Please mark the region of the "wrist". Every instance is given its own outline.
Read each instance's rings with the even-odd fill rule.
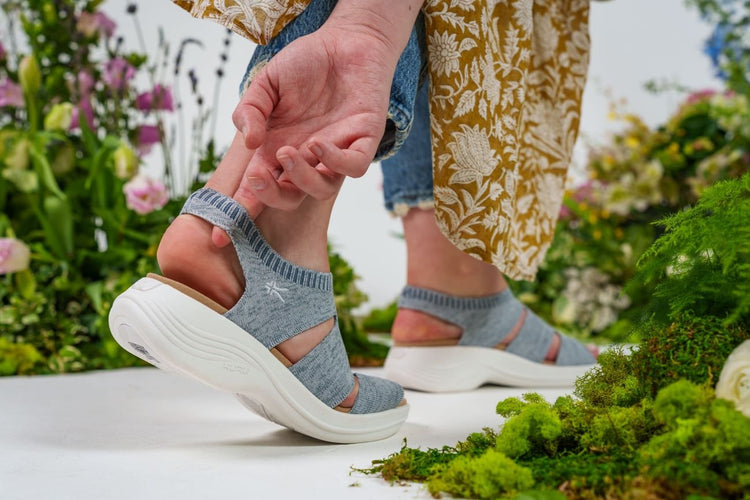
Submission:
[[[331,15],[324,25],[328,29],[346,33],[348,36],[362,38],[381,48],[395,63],[406,45],[422,4],[425,0],[339,0]]]

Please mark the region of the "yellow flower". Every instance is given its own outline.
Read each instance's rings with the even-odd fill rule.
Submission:
[[[590,213],[588,217],[588,222],[591,224],[596,224],[594,223],[598,222],[598,218],[594,212]]]
[[[615,228],[614,233],[615,237],[618,239],[622,239],[624,235],[624,233],[622,229],[618,227],[619,228]]]
[[[119,179],[128,179],[133,177],[137,173],[138,167],[138,159],[134,151],[129,147],[123,143],[114,151],[113,155],[115,174]]]
[[[602,231],[598,229],[596,229],[593,233],[593,238],[598,241],[599,240],[601,239],[602,235]]]
[[[640,140],[636,137],[632,135],[628,135],[625,140],[625,144],[628,148],[633,149],[637,149],[639,148],[641,144]]]

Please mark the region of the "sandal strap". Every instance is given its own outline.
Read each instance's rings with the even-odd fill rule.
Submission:
[[[352,414],[364,414],[380,412],[395,408],[399,406],[404,396],[404,391],[400,385],[392,381],[380,378],[357,373],[356,375],[359,382],[359,388],[357,397],[351,411]]]
[[[230,238],[236,251],[247,283],[255,284],[246,288],[242,296],[235,306],[224,315],[248,332],[269,349],[296,335],[336,316],[331,273],[324,273],[301,267],[286,260],[271,248],[242,206],[234,200],[223,194],[208,188],[203,188],[192,194],[187,200],[181,213],[195,215],[224,230]]]
[[[331,331],[324,339],[301,359],[289,368],[298,380],[312,393],[325,404],[332,408],[338,406],[351,392],[355,385],[354,378],[351,372],[345,348],[337,322]]]
[[[596,363],[596,359],[588,349],[581,343],[571,338],[561,335],[561,345],[556,360],[556,364],[560,366],[568,366],[588,364],[592,364]]]

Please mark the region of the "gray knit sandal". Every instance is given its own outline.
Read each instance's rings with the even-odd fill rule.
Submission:
[[[407,388],[431,392],[465,391],[474,389],[486,383],[518,387],[568,387],[573,385],[576,379],[597,364],[595,358],[580,342],[560,334],[561,344],[555,363],[545,363],[544,358],[557,332],[521,304],[509,290],[486,297],[458,297],[416,287],[406,287],[399,298],[398,307],[420,311],[460,327],[463,333],[459,340],[440,344],[395,344],[391,349],[385,363],[386,376]],[[523,325],[515,338],[506,345],[503,340],[523,316]]]
[[[201,189],[189,197],[182,213],[194,214],[225,230],[234,244],[246,281],[246,289],[237,304],[229,310],[183,285],[159,276],[151,275],[138,281],[114,301],[109,318],[109,324],[114,337],[124,349],[156,366],[190,376],[218,389],[236,394],[243,404],[265,418],[301,433],[329,442],[350,443],[377,440],[393,435],[405,420],[409,409],[403,400],[403,389],[393,382],[361,374],[352,375],[337,323],[323,341],[296,363],[291,363],[274,347],[299,333],[336,317],[331,275],[300,267],[284,259],[268,245],[242,206],[226,196],[210,189]],[[360,387],[352,409],[338,407],[357,383]]]

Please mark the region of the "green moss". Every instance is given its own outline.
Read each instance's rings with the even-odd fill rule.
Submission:
[[[660,389],[680,379],[685,379],[697,384],[707,383],[715,385],[725,360],[735,347],[750,336],[750,332],[742,325],[726,325],[724,319],[712,316],[698,317],[686,313],[679,315],[666,329],[654,321],[646,323],[640,330],[644,339],[632,357],[632,369],[645,390],[654,395]]]
[[[519,458],[544,455],[553,455],[557,449],[557,440],[562,432],[562,425],[557,412],[553,410],[552,406],[537,394],[528,394],[523,397],[528,402],[513,413],[508,413],[506,406],[516,408],[519,402],[514,399],[504,405],[503,403],[498,404],[498,409],[511,416],[503,426],[496,440],[496,450],[512,458]]]
[[[520,492],[531,488],[535,484],[531,470],[518,464],[500,452],[490,449],[478,457],[458,456],[448,464],[437,469],[435,473],[427,482],[428,489],[435,497],[442,491],[459,497],[485,499],[511,498]]]
[[[634,372],[631,357],[621,348],[614,348],[601,353],[598,359],[598,365],[577,379],[575,386],[575,394],[585,402],[596,407],[604,407],[617,406],[626,407],[637,403],[643,398],[644,394],[643,388]]]

